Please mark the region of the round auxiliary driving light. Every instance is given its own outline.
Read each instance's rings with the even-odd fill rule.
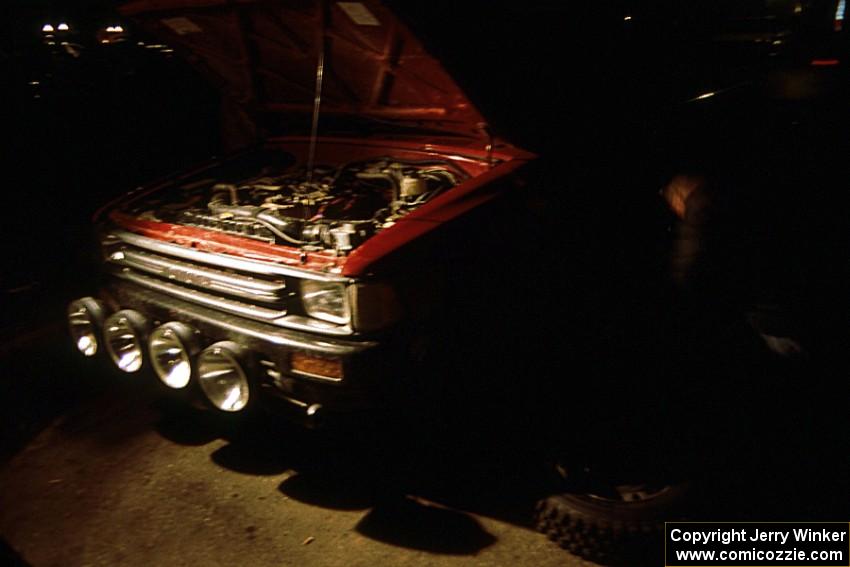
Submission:
[[[185,388],[189,384],[192,374],[191,359],[199,350],[194,331],[185,324],[177,322],[168,322],[158,327],[150,334],[148,348],[151,365],[157,375],[164,384],[175,389]]]
[[[248,380],[243,366],[247,358],[247,354],[244,349],[235,343],[227,341],[223,341],[214,344],[206,349],[199,355],[197,364],[199,385],[209,400],[217,409],[228,412],[235,412],[245,409],[250,396]]]
[[[103,335],[106,348],[115,364],[123,371],[130,373],[138,371],[143,363],[142,341],[148,327],[147,321],[140,313],[130,310],[122,310],[109,317],[104,324]]]
[[[91,297],[85,297],[71,302],[68,307],[68,320],[70,334],[78,350],[85,356],[90,357],[95,355],[98,350],[98,333],[103,324],[105,309],[101,302]]]

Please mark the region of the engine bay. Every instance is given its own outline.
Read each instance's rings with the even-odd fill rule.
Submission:
[[[331,251],[343,256],[375,234],[392,226],[400,218],[469,177],[467,173],[451,162],[437,159],[413,160],[386,156],[350,162],[339,165],[317,165],[311,169],[290,163],[263,164],[247,171],[243,167],[237,172],[221,168],[173,185],[133,203],[128,210],[141,219],[197,227],[259,240],[267,243],[292,246],[309,251]]]

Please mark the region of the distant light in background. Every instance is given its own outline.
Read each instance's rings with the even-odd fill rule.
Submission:
[[[834,20],[834,27],[835,31],[841,31],[843,28],[843,23],[845,16],[845,0],[839,0],[836,9]]]
[[[53,26],[50,24],[44,24],[42,28],[42,32],[47,33],[51,33],[55,31]]]
[[[125,30],[122,25],[110,25],[104,28],[100,28],[97,33],[97,38],[101,44],[107,44],[118,43],[126,40]]]
[[[168,45],[162,44],[149,44],[147,45],[142,42],[138,42],[138,46],[142,46],[146,49],[157,50],[161,53],[165,54],[169,54],[174,53],[174,49],[170,48]]]
[[[717,93],[713,92],[707,92],[697,96],[690,100],[693,100],[691,101],[704,100],[713,97]]]
[[[55,28],[59,31],[69,31],[70,29],[69,25],[68,24],[63,22],[63,23],[58,24],[57,28]]]
[[[624,17],[624,21],[630,21],[632,20],[632,16],[628,15]]]
[[[840,64],[840,60],[836,59],[815,59],[811,61],[811,66],[836,66]]]

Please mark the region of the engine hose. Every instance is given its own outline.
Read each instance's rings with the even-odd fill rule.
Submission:
[[[255,220],[270,230],[274,234],[284,240],[292,244],[301,245],[308,243],[306,242],[292,237],[276,227],[273,223],[263,218],[264,213],[260,213],[254,220]]]
[[[217,215],[226,214],[231,214],[235,217],[246,218],[252,218],[256,216],[259,211],[259,207],[244,205],[230,205],[224,204],[219,198],[215,198],[208,203],[209,210]]]

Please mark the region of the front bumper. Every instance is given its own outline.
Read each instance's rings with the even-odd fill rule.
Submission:
[[[198,331],[204,347],[219,341],[232,341],[251,351],[256,362],[251,379],[253,391],[260,404],[305,425],[314,425],[320,421],[373,411],[388,406],[388,387],[391,383],[393,352],[399,352],[378,341],[345,339],[282,328],[269,324],[221,312],[125,281],[111,279],[101,290],[100,297],[112,312],[122,309],[132,309],[142,314],[155,326],[170,321],[182,322]],[[344,376],[340,379],[330,379],[298,373],[290,367],[292,353],[301,353],[321,358],[330,358],[341,362]]]

